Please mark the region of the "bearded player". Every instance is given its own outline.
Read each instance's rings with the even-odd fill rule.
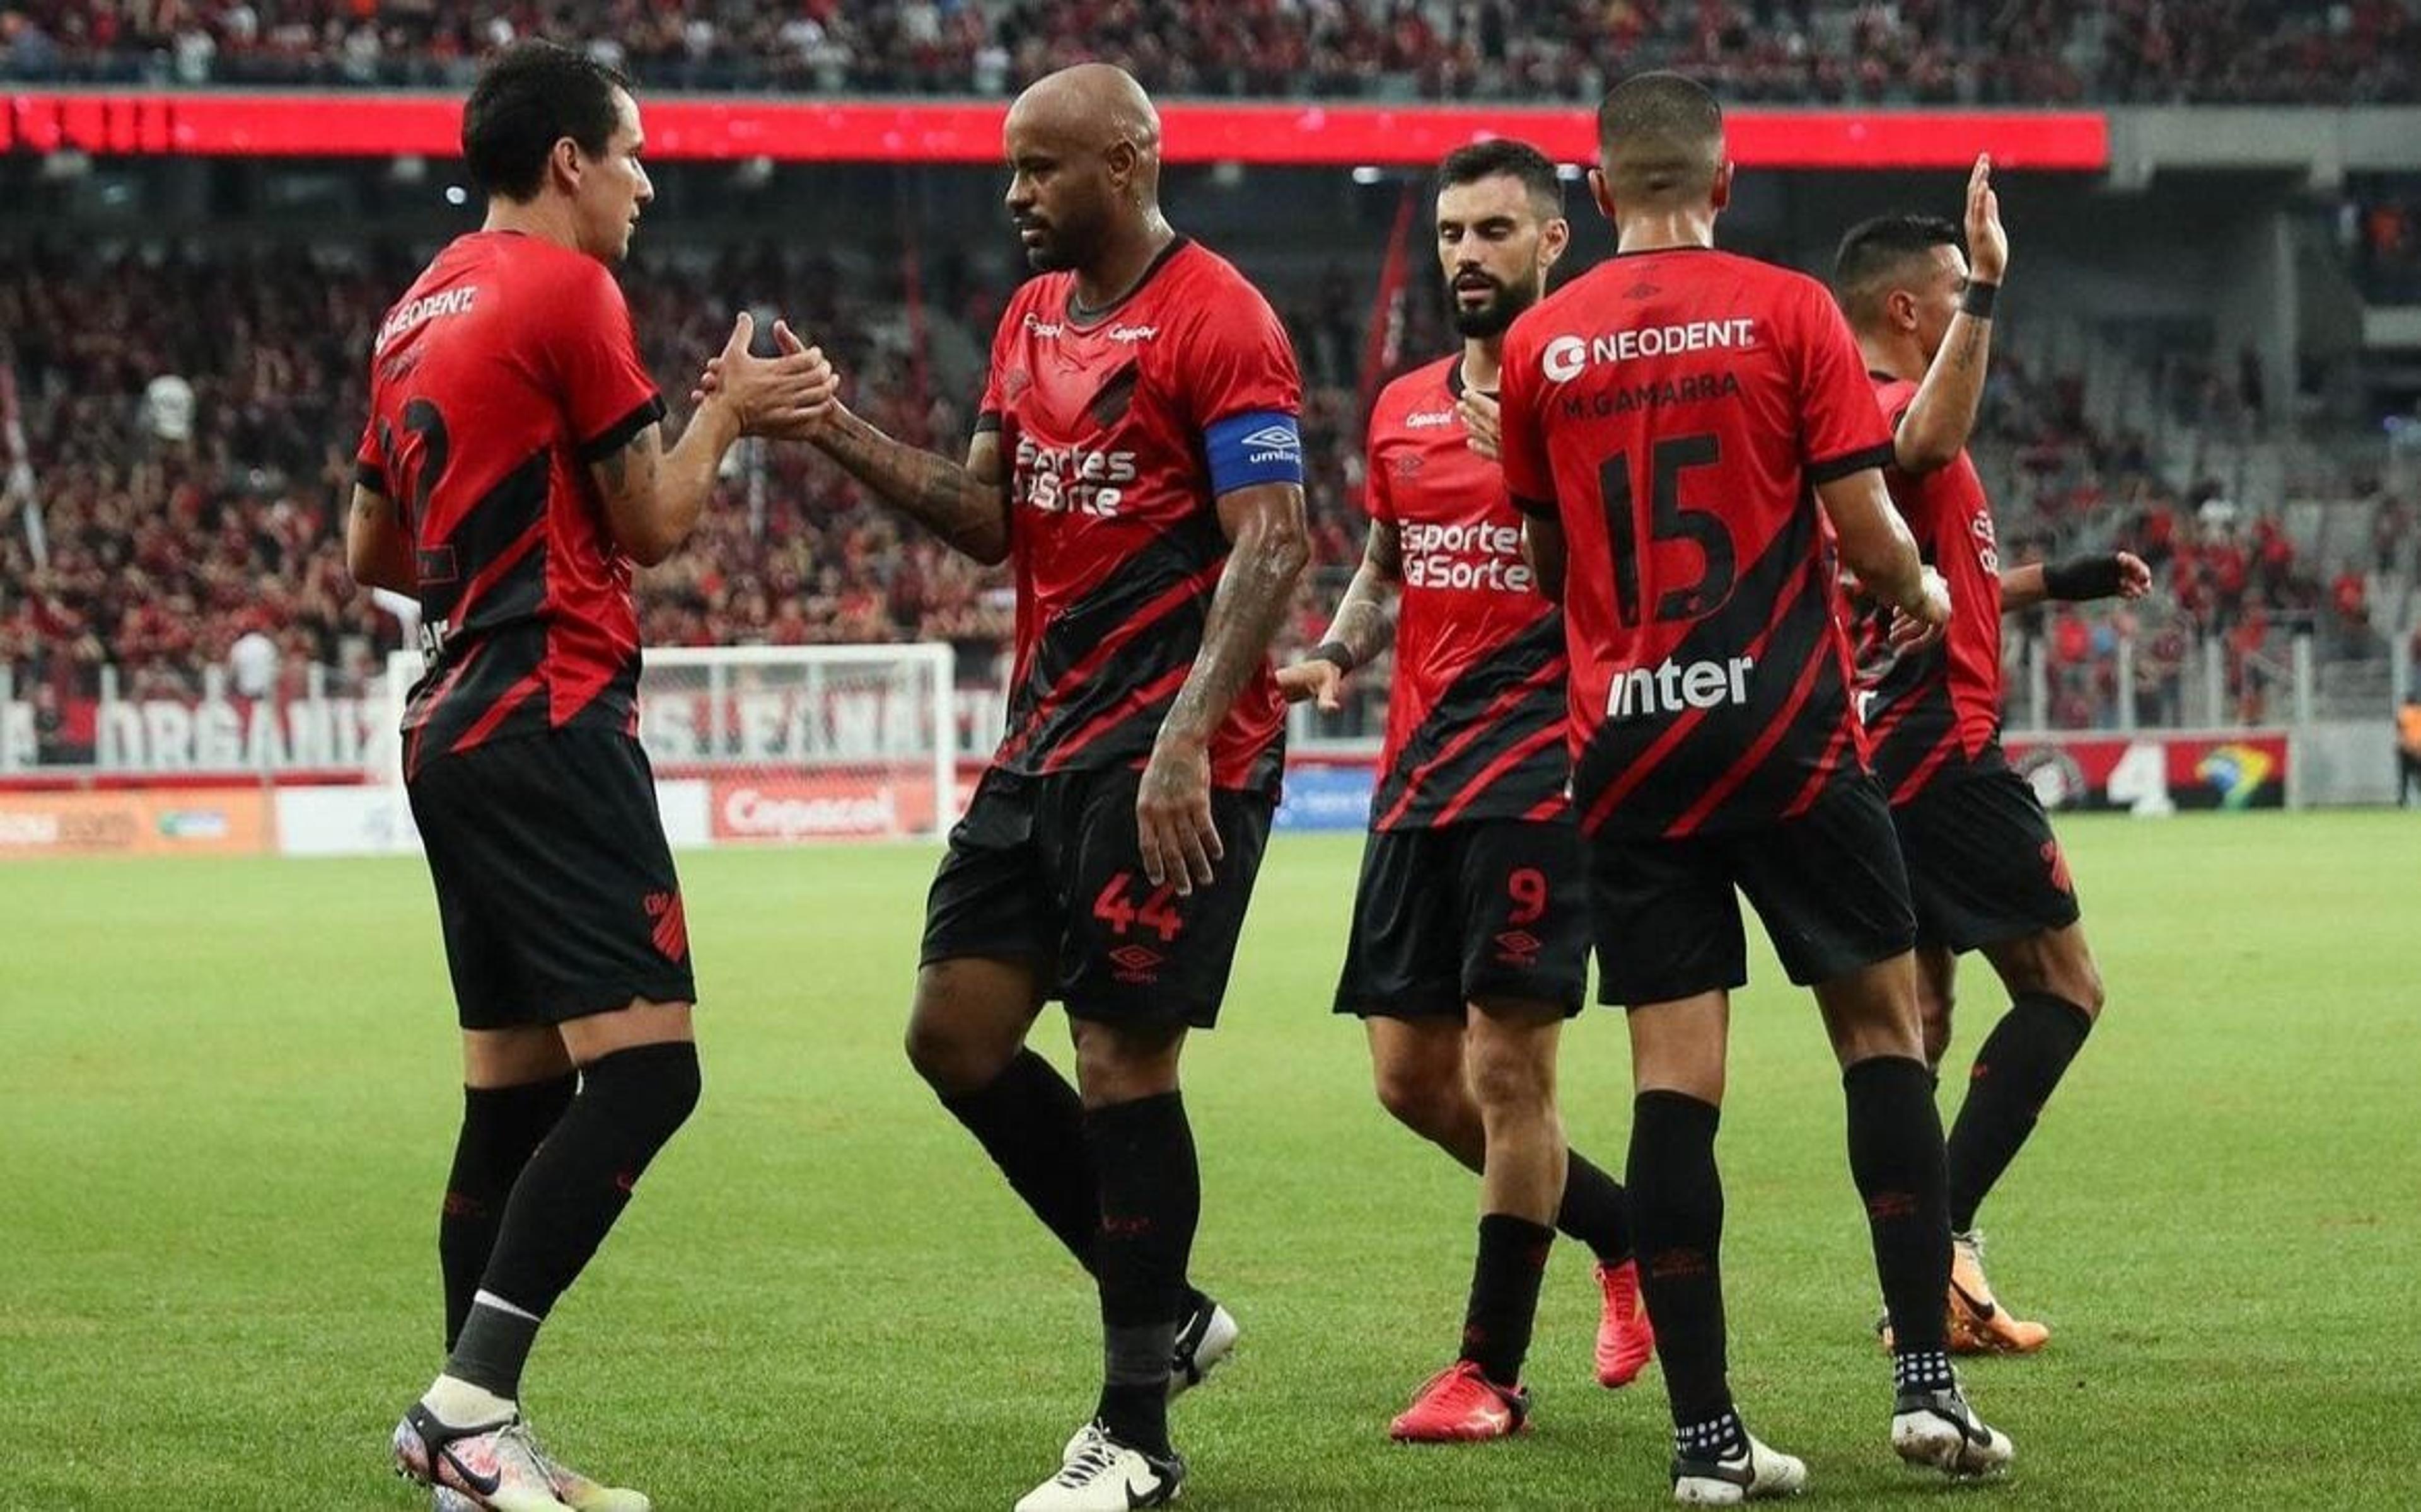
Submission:
[[[1438,169],[1436,246],[1463,349],[1391,382],[1375,404],[1367,441],[1368,547],[1320,647],[1279,678],[1289,697],[1335,708],[1349,675],[1393,647],[1396,658],[1384,750],[1335,1010],[1363,1018],[1380,1101],[1401,1121],[1483,1177],[1477,1251],[1459,1360],[1429,1381],[1390,1429],[1399,1441],[1493,1439],[1523,1428],[1530,1407],[1521,1379],[1547,1250],[1557,1229],[1591,1247],[1603,1302],[1595,1364],[1603,1385],[1627,1385],[1652,1352],[1620,1187],[1599,1167],[1566,1149],[1554,1092],[1559,1029],[1585,1003],[1588,929],[1582,860],[1565,792],[1563,623],[1520,554],[1520,523],[1492,460],[1494,394],[1503,333],[1537,299],[1569,240],[1555,165],[1527,144],[1499,138],[1456,150]]]
[[[801,433],[888,502],[976,561],[1012,565],[1019,603],[1007,729],[934,881],[907,1042],[911,1061],[1038,1216],[1097,1280],[1106,1370],[1095,1411],[1065,1447],[1059,1471],[1016,1504],[1020,1512],[1118,1512],[1174,1500],[1187,1470],[1168,1438],[1165,1404],[1232,1347],[1235,1320],[1184,1279],[1201,1201],[1194,1140],[1178,1083],[1187,1033],[1216,1022],[1283,770],[1284,703],[1266,655],[1309,552],[1304,519],[1297,366],[1285,330],[1263,297],[1225,260],[1172,229],[1158,206],[1160,123],[1148,96],[1123,70],[1089,63],[1053,73],[1019,96],[1007,118],[1007,206],[1036,276],[1014,294],[997,330],[976,431],[963,465],[896,442],[840,407]],[[1075,1087],[1025,1044],[1041,1006],[1063,1003],[1076,1040]]]
[[[1986,377],[1995,302],[2008,256],[1987,158],[1978,160],[1968,185],[1963,255],[1960,229],[1940,218],[1898,214],[1867,221],[1847,233],[1836,257],[1835,288],[1895,436],[1886,482],[1926,560],[1948,580],[1955,613],[1945,640],[1926,649],[1895,650],[1878,615],[1867,619],[1860,675],[1876,770],[1892,808],[1917,917],[1919,998],[1929,1065],[1946,1051],[1958,955],[1980,949],[2010,994],[2011,1005],[1979,1051],[1946,1146],[1954,1261],[1946,1296],[1950,1343],[1957,1352],[2034,1352],[2049,1338],[2045,1325],[2015,1317],[1999,1302],[1983,1270],[1976,1211],[2022,1146],[2102,1008],[2103,985],[2083,930],[2071,876],[2039,801],[2000,750],[2001,615],[2044,601],[2141,597],[2151,585],[2148,566],[2123,551],[2001,571],[1989,504],[1966,447]]]

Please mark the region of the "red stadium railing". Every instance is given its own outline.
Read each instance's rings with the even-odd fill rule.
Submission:
[[[461,100],[445,94],[48,91],[0,95],[0,151],[215,156],[451,156],[459,150]],[[1163,106],[1167,159],[1179,163],[1242,162],[1274,165],[1429,164],[1461,144],[1493,135],[1519,135],[1570,162],[1593,154],[1593,117],[1579,108],[1307,102],[1236,103],[1177,101]],[[1742,166],[1775,169],[1962,168],[1985,149],[2008,169],[2101,172],[2110,164],[2107,119],[2098,111],[1741,109],[1728,113],[1730,150]],[[887,102],[758,98],[653,97],[646,106],[650,156],[664,159],[992,164],[1000,160],[1001,101]]]

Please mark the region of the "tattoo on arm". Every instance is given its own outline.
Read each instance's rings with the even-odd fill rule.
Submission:
[[[1261,668],[1309,554],[1302,492],[1295,485],[1264,485],[1240,492],[1261,496],[1240,508],[1241,520],[1233,526],[1235,544],[1213,596],[1199,653],[1163,725],[1164,734],[1207,741],[1253,675]]]
[[[1962,322],[1964,329],[1960,341],[1954,354],[1954,362],[1962,369],[1974,367],[1984,346],[1984,339],[1989,327],[1985,322],[1971,319]]]
[[[1388,647],[1394,634],[1390,587],[1400,581],[1400,538],[1398,526],[1374,521],[1364,558],[1336,610],[1325,637],[1345,645],[1357,666],[1366,664]]]
[[[955,548],[984,562],[998,562],[1006,554],[1007,534],[1006,494],[997,482],[988,482],[956,461],[897,441],[853,414],[842,413],[818,437],[819,445],[845,470]]]

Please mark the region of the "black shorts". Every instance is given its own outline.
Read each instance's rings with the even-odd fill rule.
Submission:
[[[1466,1004],[1480,998],[1507,998],[1547,1004],[1576,1014],[1585,1003],[1589,930],[1586,890],[1578,829],[1570,821],[1500,819],[1370,834],[1366,846],[1348,950],[1335,1005],[1336,1012],[1403,1019],[1465,1015]]]
[[[1844,777],[1801,818],[1757,828],[1670,839],[1601,836],[1590,843],[1589,885],[1601,975],[1600,1002],[1634,1006],[1741,987],[1747,979],[1745,940],[1735,885],[1756,908],[1790,981],[1804,986],[1824,982],[1911,949],[1915,935],[1907,881],[1887,805],[1870,776]]]
[[[408,796],[431,871],[461,1023],[467,1030],[552,1023],[625,1006],[633,999],[692,1003],[695,994],[679,882],[660,818],[649,764],[638,741],[617,731],[570,728],[484,745],[430,762],[408,783]]]
[[[2070,872],[2045,812],[2029,783],[2004,766],[1937,781],[1893,813],[1911,884],[1920,941],[1960,952],[2066,927],[2078,922],[2080,911]]]
[[[1261,795],[1214,789],[1211,812],[1226,855],[1213,865],[1214,881],[1184,897],[1147,881],[1141,865],[1135,810],[1140,770],[1121,767],[1035,776],[988,770],[949,840],[949,849],[930,889],[921,962],[974,958],[1029,960],[1040,968],[1048,995],[1062,1001],[1072,1018],[1111,1021],[1171,1021],[1209,1029],[1217,1018],[1272,821],[1273,803]]]

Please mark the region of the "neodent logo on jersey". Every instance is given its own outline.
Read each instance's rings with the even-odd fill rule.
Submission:
[[[1549,382],[1566,383],[1592,365],[1629,362],[1636,359],[1707,351],[1750,349],[1757,343],[1754,318],[1736,318],[1633,328],[1587,337],[1565,335],[1553,338],[1541,349],[1541,372]]]
[[[1742,655],[1724,661],[1709,660],[1682,662],[1667,660],[1652,669],[1636,667],[1617,670],[1609,692],[1606,718],[1612,720],[1710,709],[1726,704],[1745,704],[1748,698],[1747,682],[1756,663],[1752,657]]]

